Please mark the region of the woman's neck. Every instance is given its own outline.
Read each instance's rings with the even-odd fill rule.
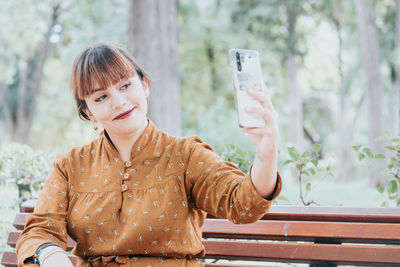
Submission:
[[[125,161],[129,160],[132,148],[135,143],[142,134],[146,128],[148,124],[148,123],[147,119],[146,122],[142,128],[138,129],[134,132],[128,134],[124,133],[123,134],[112,132],[107,132],[108,135],[112,142],[112,143],[117,150],[121,159]]]

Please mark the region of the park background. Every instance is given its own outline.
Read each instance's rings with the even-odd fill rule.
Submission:
[[[35,197],[54,156],[75,146],[85,144],[99,135],[91,123],[81,121],[78,117],[69,85],[70,73],[74,57],[85,47],[95,42],[108,41],[124,45],[151,75],[153,83],[150,95],[150,116],[158,127],[178,136],[198,135],[226,159],[233,160],[244,170],[248,168],[254,152],[254,147],[249,138],[239,130],[236,118],[232,78],[228,55],[229,48],[241,48],[254,49],[260,52],[263,76],[279,118],[280,139],[279,144],[279,168],[284,182],[282,195],[276,202],[283,205],[300,205],[304,204],[338,206],[377,207],[382,205],[399,206],[400,182],[398,178],[399,157],[398,153],[400,72],[400,0],[305,0],[301,1],[289,0],[214,0],[143,1],[139,0],[69,0],[65,1],[45,0],[0,0],[0,144],[1,150],[0,173],[0,253],[6,249],[6,238],[21,199],[17,185],[28,183]],[[18,158],[26,157],[24,164],[32,167],[23,174],[17,167]],[[375,139],[382,135],[388,136],[382,142]],[[30,147],[9,145],[16,142]]]

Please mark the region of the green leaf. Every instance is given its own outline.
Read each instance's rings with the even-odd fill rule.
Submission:
[[[380,136],[375,139],[377,141],[383,141],[388,139],[388,137],[386,136]]]
[[[290,156],[293,160],[293,161],[297,161],[298,160],[298,156],[297,156],[295,151],[290,149],[288,149],[288,152]]]
[[[284,167],[286,165],[293,162],[293,160],[286,160],[283,164]]]
[[[354,145],[352,146],[355,151],[358,152],[358,151],[361,147],[361,145]]]
[[[373,158],[378,159],[383,159],[386,157],[382,154],[377,154],[373,156],[375,157]]]
[[[397,192],[398,185],[396,181],[395,180],[391,180],[387,185],[386,187],[387,191],[389,194],[393,194]]]
[[[309,157],[311,155],[310,151],[305,151],[301,156],[302,158]]]
[[[385,201],[380,205],[383,207],[388,207],[389,205],[387,201]]]
[[[396,202],[396,206],[400,206],[400,198],[398,198]]]
[[[316,168],[318,165],[318,160],[311,160],[311,161]]]
[[[358,158],[361,162],[365,157],[365,155],[364,154],[360,152],[359,154],[358,152]]]
[[[385,148],[393,151],[396,151],[396,147],[394,146],[385,146]]]
[[[384,193],[385,189],[385,187],[381,186],[378,188],[378,190],[381,194]]]
[[[309,170],[304,170],[303,169],[302,174],[309,176],[310,175],[308,171]]]
[[[315,170],[310,168],[309,171],[313,174],[311,175],[315,175]]]
[[[279,196],[278,199],[280,200],[289,201],[285,196]]]
[[[312,150],[317,153],[320,152],[321,148],[321,144],[315,144],[312,146]]]
[[[311,183],[307,183],[306,186],[306,190],[309,191],[311,190]]]
[[[386,129],[385,131],[384,129],[384,134],[389,137],[391,137],[391,132],[390,131]]]
[[[299,170],[301,170],[301,164],[296,164],[296,168]]]
[[[392,142],[396,143],[400,142],[400,138],[396,137],[392,139]]]
[[[331,166],[330,165],[326,167],[326,171],[330,172],[329,171],[331,170]]]
[[[368,157],[373,158],[374,156],[370,149],[368,148],[364,148],[363,150]]]

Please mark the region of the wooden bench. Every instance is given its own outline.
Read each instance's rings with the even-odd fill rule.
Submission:
[[[400,208],[364,208],[328,207],[273,206],[270,212],[256,223],[243,225],[236,225],[224,219],[207,218],[203,228],[203,243],[207,251],[206,259],[214,259],[214,263],[207,260],[206,266],[256,266],[259,261],[270,262],[307,263],[316,266],[335,266],[341,264],[351,265],[394,266],[400,266]],[[24,226],[26,214],[33,211],[35,201],[31,200],[23,204],[20,213],[16,215],[13,225],[18,231],[10,232],[7,244],[14,247]],[[1,263],[6,267],[17,266],[15,252],[4,252]],[[75,244],[73,240],[69,239],[67,248],[71,250]],[[221,263],[221,259],[230,260],[241,260],[240,264],[234,261]],[[75,263],[75,255],[70,257]],[[242,261],[252,261],[247,264]]]

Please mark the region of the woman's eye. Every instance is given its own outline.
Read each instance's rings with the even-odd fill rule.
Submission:
[[[95,99],[95,102],[100,102],[106,98],[106,95],[103,95]]]
[[[129,82],[127,83],[120,88],[124,90],[127,89],[131,84],[131,82]]]

